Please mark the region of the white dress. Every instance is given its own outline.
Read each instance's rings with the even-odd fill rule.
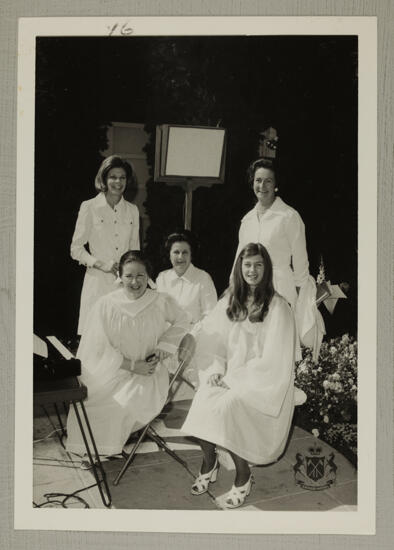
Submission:
[[[149,289],[137,300],[130,300],[123,287],[100,298],[89,314],[86,329],[83,333],[77,355],[82,361],[81,381],[88,387],[88,399],[84,402],[98,449],[100,454],[110,455],[120,453],[130,434],[148,423],[160,412],[166,400],[168,388],[168,370],[164,364],[159,363],[153,375],[145,376],[129,372],[120,368],[124,357],[133,360],[143,359],[156,348],[175,353],[182,338],[188,331],[188,321],[186,316],[172,298]],[[71,408],[67,423],[68,438],[66,447],[68,451],[83,454],[85,449],[74,412]]]
[[[187,313],[190,323],[190,331],[194,336],[198,333],[200,322],[215,306],[217,302],[217,293],[212,279],[208,273],[196,267],[191,263],[187,270],[182,276],[178,276],[173,268],[160,272],[157,278],[156,283],[158,291],[163,292],[173,297],[181,308]],[[184,383],[181,383],[175,393],[174,400],[181,400],[193,398],[194,391]],[[192,360],[183,375],[194,385],[198,385],[197,367],[195,361]]]
[[[255,464],[267,464],[277,459],[284,450],[290,429],[294,407],[294,366],[295,332],[294,315],[286,300],[276,294],[272,299],[269,310],[263,322],[252,323],[248,320],[240,322],[231,322],[226,315],[228,296],[220,300],[214,310],[204,321],[197,339],[197,354],[201,358],[200,365],[204,363],[208,367],[201,374],[201,383],[182,429],[185,433],[216,444]],[[206,379],[213,373],[225,374],[223,379],[230,389],[209,386]]]
[[[137,206],[127,201],[122,197],[118,204],[112,209],[107,202],[104,193],[99,193],[95,198],[85,201],[81,204],[71,245],[71,257],[87,267],[82,289],[78,328],[78,334],[82,334],[83,329],[87,314],[97,299],[107,293],[115,289],[116,276],[112,273],[103,271],[92,267],[97,259],[106,263],[109,270],[113,264],[118,262],[123,253],[129,250],[139,250],[139,212]],[[90,252],[85,248],[88,243]]]
[[[241,222],[239,233],[239,242],[235,258],[235,261],[243,247],[250,243],[261,243],[267,250],[271,258],[273,266],[273,281],[275,290],[285,298],[295,310],[297,329],[301,342],[305,345],[314,349],[314,356],[317,357],[325,330],[323,319],[315,304],[316,294],[316,283],[309,273],[309,265],[307,253],[304,223],[296,210],[285,203],[280,197],[276,197],[271,207],[258,217],[257,205],[245,215]],[[299,346],[297,352],[297,359],[301,359]],[[299,295],[297,295],[296,287],[300,288]]]

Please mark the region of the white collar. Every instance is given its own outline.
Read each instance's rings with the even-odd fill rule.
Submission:
[[[107,208],[107,207],[113,210],[106,200],[106,197],[104,192],[100,192],[94,199],[95,205],[98,208]],[[126,202],[123,196],[122,196],[120,200],[115,206],[116,209],[120,211],[124,209]]]
[[[190,265],[182,276],[178,276],[176,273],[174,268],[170,269],[169,272],[169,281],[173,284],[182,279],[190,283],[194,282],[196,270],[195,266],[191,263],[190,264]]]
[[[144,294],[139,298],[135,300],[130,299],[127,295],[123,287],[111,293],[111,296],[116,304],[122,309],[124,309],[127,313],[133,317],[137,316],[140,313],[156,300],[158,299],[159,294],[154,290],[147,288]]]

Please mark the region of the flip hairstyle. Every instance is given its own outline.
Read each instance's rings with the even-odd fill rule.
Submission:
[[[95,180],[95,188],[101,192],[105,192],[108,190],[107,179],[109,171],[114,168],[123,168],[126,175],[127,186],[133,195],[135,196],[138,185],[136,174],[132,165],[127,161],[116,155],[112,155],[104,159],[97,173]]]
[[[256,171],[260,168],[264,168],[268,169],[272,171],[275,177],[275,181],[277,184],[277,171],[275,163],[272,159],[260,158],[251,163],[248,168],[247,172],[248,182],[250,186],[253,186],[254,178]]]
[[[251,322],[262,322],[267,314],[270,304],[275,292],[273,285],[273,273],[272,262],[267,250],[261,243],[248,243],[241,251],[237,258],[234,268],[232,282],[230,286],[230,291],[229,304],[226,311],[228,317],[232,322],[243,321],[248,317]],[[255,290],[254,297],[254,301],[255,309],[248,315],[247,304],[247,298],[249,294],[249,286],[244,279],[242,273],[242,263],[245,257],[259,255],[263,258],[264,270],[263,278]]]
[[[123,254],[120,259],[119,264],[119,276],[122,276],[124,267],[126,264],[136,262],[142,264],[145,268],[149,278],[151,276],[152,270],[151,265],[149,261],[144,254],[144,253],[138,250],[130,250]]]

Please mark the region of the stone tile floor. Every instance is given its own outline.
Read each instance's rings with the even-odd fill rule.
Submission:
[[[330,510],[341,511],[355,511],[357,506],[357,473],[354,467],[339,453],[300,428],[294,427],[284,454],[278,462],[270,465],[252,467],[255,483],[251,493],[241,510],[316,511]],[[123,458],[113,459],[103,462],[112,496],[112,508],[122,509],[219,510],[214,499],[230,489],[234,475],[231,462],[226,455],[222,455],[222,461],[217,482],[210,485],[209,495],[192,496],[189,491],[194,477],[169,455],[151,444],[140,450],[149,451],[138,453],[117,487],[112,482],[123,464]],[[83,501],[71,499],[66,504],[70,507],[77,507],[104,508],[97,487],[87,488],[95,482],[92,471],[80,469],[80,457],[66,453],[55,433],[48,437],[53,428],[46,417],[39,417],[34,420],[34,441],[33,498],[35,503],[39,505],[47,501],[45,493],[70,493],[84,488],[78,495]],[[337,467],[335,483],[325,490],[308,490],[296,485],[293,468],[296,462],[296,454],[309,455],[309,450],[316,442],[322,449],[321,454],[327,457],[334,451],[334,460]],[[187,464],[190,471],[197,475],[201,462],[201,452],[191,439],[180,436],[177,432],[190,405],[186,400],[174,404],[165,417],[165,423],[158,424],[156,429]],[[59,497],[51,497],[49,501],[56,501]],[[59,506],[54,502],[48,506]]]

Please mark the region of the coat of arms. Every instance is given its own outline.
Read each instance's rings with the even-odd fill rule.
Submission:
[[[328,456],[322,455],[322,449],[316,445],[308,448],[309,454],[304,456],[301,452],[296,454],[296,462],[293,467],[296,484],[307,490],[321,490],[329,488],[335,482],[337,466],[334,461],[335,456],[332,451]]]

